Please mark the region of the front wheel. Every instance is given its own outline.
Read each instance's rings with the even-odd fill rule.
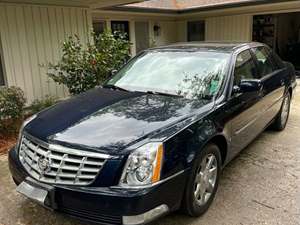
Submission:
[[[195,162],[193,167],[192,172],[188,180],[184,197],[183,196],[182,208],[186,214],[194,217],[199,216],[203,214],[207,211],[213,200],[217,190],[218,186],[221,169],[221,157],[219,148],[214,144],[209,144],[202,150],[199,156]]]
[[[272,128],[278,131],[281,131],[285,129],[289,117],[290,109],[291,96],[289,92],[284,98],[283,101],[280,111],[272,125]]]

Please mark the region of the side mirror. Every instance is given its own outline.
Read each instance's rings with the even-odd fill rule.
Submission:
[[[245,79],[243,80],[241,80],[240,84],[237,86],[236,84],[233,88],[233,93],[242,93],[253,92],[257,92],[261,91],[262,87],[262,84],[260,80],[256,79],[248,79],[250,80]]]

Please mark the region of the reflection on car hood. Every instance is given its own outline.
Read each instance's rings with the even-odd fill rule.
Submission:
[[[153,134],[166,127],[186,118],[201,108],[206,103],[203,101],[193,101],[182,98],[145,94],[144,93],[116,91],[98,88],[60,103],[53,107],[39,114],[36,119],[27,125],[25,130],[32,135],[49,142],[62,143],[66,145],[86,147],[100,150],[105,152],[112,151],[120,151],[129,145]]]

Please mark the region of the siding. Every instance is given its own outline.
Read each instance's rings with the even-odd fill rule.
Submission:
[[[0,3],[0,35],[2,44],[5,72],[8,86],[16,86],[20,87],[24,90],[29,103],[35,99],[42,98],[46,95],[51,95],[59,97],[63,97],[67,95],[67,91],[63,86],[55,84],[52,80],[47,77],[45,68],[39,66],[48,62],[56,62],[60,55],[60,47],[62,43],[69,35],[76,34],[83,40],[87,41],[88,35],[91,25],[91,15],[89,10],[84,8],[47,6],[32,5],[10,4]]]
[[[177,23],[174,21],[151,21],[153,20],[149,21],[149,30],[150,42],[153,42],[154,40],[155,46],[161,46],[166,45],[177,42],[178,41],[178,37],[177,30],[178,30]],[[159,36],[155,36],[154,33],[153,29],[154,25],[156,25],[160,26],[160,32]]]
[[[253,38],[251,37],[252,29],[252,16],[248,15],[236,15],[232,16],[212,17],[205,19],[206,23],[206,40],[209,41],[249,41]]]

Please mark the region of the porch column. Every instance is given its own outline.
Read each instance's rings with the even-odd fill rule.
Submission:
[[[136,54],[136,42],[135,27],[135,22],[134,20],[130,20],[129,23],[129,31],[130,35],[129,33],[130,38],[131,48],[130,48],[132,56],[135,56]]]

